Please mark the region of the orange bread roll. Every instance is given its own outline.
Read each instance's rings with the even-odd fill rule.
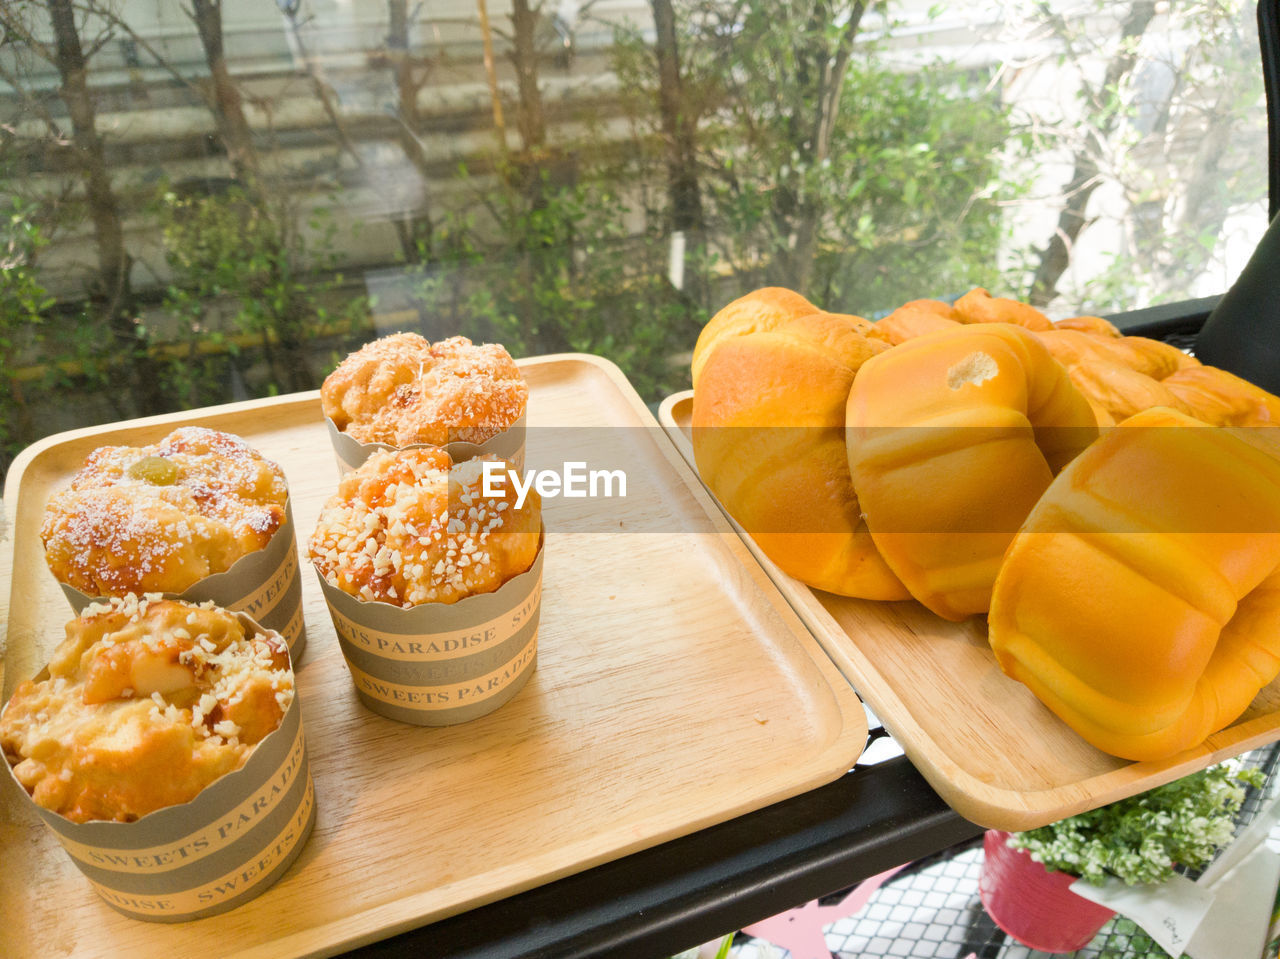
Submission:
[[[956,327],[960,324],[949,305],[940,301],[918,300],[903,305],[876,323],[877,329],[894,345],[923,334]]]
[[[736,299],[718,311],[708,322],[699,335],[692,354],[691,369],[692,382],[696,390],[702,370],[714,344],[730,337],[767,331],[805,315],[819,312],[818,308],[798,293],[781,287],[766,287],[754,291]]]
[[[1180,407],[1190,410],[1195,417],[1213,425],[1228,426],[1280,426],[1280,398],[1258,386],[1227,371],[1215,367],[1196,365],[1177,370],[1163,380],[1162,384],[1177,400]]]
[[[815,312],[783,323],[761,322],[762,329],[721,338],[707,354],[695,387],[692,414],[693,446],[700,475],[730,513],[781,569],[811,586],[836,593],[875,599],[907,599],[907,591],[883,563],[863,522],[851,482],[845,453],[844,420],[845,402],[856,371],[869,358],[889,349],[889,345],[868,335],[860,318]]]
[[[962,296],[956,301],[953,308],[957,318],[963,323],[1007,323],[1020,326],[1035,331],[1045,331],[1053,328],[1052,322],[1035,307],[1017,300],[1000,297],[992,297],[984,288],[975,288]]]
[[[1084,315],[1056,321],[1053,325],[1054,330],[1073,330],[1106,337],[1118,337],[1122,335],[1118,328],[1104,318],[1090,315]]]
[[[1107,337],[1067,330],[1055,330],[1041,334],[1046,343],[1061,337],[1085,337],[1089,341],[1085,355],[1124,366],[1158,380],[1162,380],[1177,370],[1200,365],[1196,359],[1171,344],[1140,336]]]
[[[858,372],[847,403],[848,459],[856,495],[873,539],[885,561],[916,599],[939,615],[955,621],[986,610],[1003,551],[1056,472],[1098,435],[1093,411],[1036,336],[1017,326],[992,322],[923,335],[867,360]]]
[[[1107,433],[1063,470],[1040,500],[1011,544],[996,582],[989,619],[990,644],[1004,672],[1028,686],[1043,703],[1092,744],[1110,754],[1133,760],[1159,760],[1192,748],[1239,717],[1259,691],[1280,672],[1280,432],[1212,428],[1175,411],[1157,409],[1140,413]]]
[[[701,332],[695,344],[691,364],[692,383],[696,389],[704,365],[714,346],[732,337],[773,330],[802,316],[823,312],[800,294],[788,289],[779,287],[766,287],[754,291],[741,297],[724,307],[713,316]],[[871,338],[888,343],[888,339],[876,329],[876,325],[861,317],[847,314],[830,314],[843,316],[858,330]]]
[[[959,321],[953,306],[945,301],[931,298],[923,298],[907,302],[900,308],[919,312],[932,313],[943,318]]]
[[[1114,337],[1062,327],[1038,334],[1050,352],[1067,370],[1074,384],[1095,407],[1100,425],[1111,425],[1137,412],[1157,406],[1169,407],[1189,412],[1178,397],[1164,386],[1162,381],[1177,370],[1199,365],[1196,360],[1171,345],[1143,337],[1123,336]]]
[[[1068,374],[1073,384],[1088,400],[1094,408],[1100,426],[1110,426],[1138,412],[1155,407],[1184,409],[1179,399],[1158,380],[1125,366],[1112,363],[1091,361],[1067,366]]]

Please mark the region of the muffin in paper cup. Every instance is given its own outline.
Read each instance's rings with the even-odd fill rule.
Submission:
[[[447,448],[455,462],[484,455],[498,456],[523,471],[528,389],[521,372],[505,348],[498,344],[475,344],[461,335],[432,343],[416,333],[397,333],[375,340],[349,355],[323,382],[320,400],[341,475],[358,467],[374,452],[426,447]]]
[[[400,449],[441,448],[449,452],[455,462],[491,455],[504,459],[522,474],[525,461],[526,418],[523,413],[512,425],[481,443],[459,441],[447,442],[438,447],[430,443],[411,444],[401,447],[378,442],[362,443],[337,428],[332,419],[326,417],[326,424],[334,450],[339,474],[344,475],[357,468],[376,452],[394,451]]]
[[[113,446],[96,449],[66,487],[56,492],[47,505],[41,531],[47,563],[75,611],[111,596],[154,593],[195,602],[211,601],[227,609],[244,612],[285,638],[296,662],[305,649],[305,627],[295,530],[284,472],[237,436],[200,427],[181,427],[154,445],[139,447]]]
[[[67,626],[67,639],[37,676],[21,684],[0,714],[0,736],[10,777],[105,903],[127,916],[153,922],[181,922],[225,912],[261,894],[280,878],[301,852],[315,822],[315,795],[289,653],[282,637],[244,615],[204,604],[128,596],[92,606]]]
[[[536,492],[518,506],[514,489],[485,495],[485,463],[500,471],[511,465],[491,456],[455,464],[444,450],[424,448],[378,453],[341,480],[338,491],[321,512],[309,549],[357,695],[369,709],[387,718],[416,725],[442,726],[466,722],[494,711],[515,696],[536,668],[544,544],[540,507]]]

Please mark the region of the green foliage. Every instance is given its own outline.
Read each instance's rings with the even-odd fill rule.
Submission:
[[[224,400],[227,388],[226,358],[234,360],[250,347],[264,359],[267,373],[249,386],[259,396],[315,387],[309,341],[324,336],[349,336],[366,318],[369,304],[363,296],[342,296],[343,275],[332,271],[334,230],[327,210],[314,210],[309,226],[316,239],[308,242],[288,204],[252,197],[238,187],[217,195],[182,196],[164,187],[153,206],[164,238],[165,257],[173,274],[163,304],[177,326],[167,338],[178,347],[178,361],[167,365],[168,388],[189,406]],[[337,308],[328,304],[337,294]]]
[[[681,79],[676,112],[690,125],[703,224],[688,231],[681,283],[668,278],[674,218],[667,180],[678,157],[659,117],[659,71],[652,37],[620,32],[612,56],[619,89],[606,100],[583,98],[572,142],[559,123],[536,156],[482,158],[495,171],[474,176],[463,167],[446,189],[430,191],[415,262],[405,268],[423,334],[501,341],[517,356],[572,350],[599,353],[615,361],[650,401],[688,385],[687,353],[710,312],[754,287],[773,283],[798,289],[824,308],[873,316],[920,296],[951,296],[978,285],[1019,297],[1000,276],[1016,258],[1002,208],[1027,190],[1022,178],[1055,148],[1059,159],[1079,132],[1072,120],[1017,122],[1000,94],[1010,74],[920,61],[901,37],[875,40],[893,27],[886,3],[859,4],[849,0],[691,0],[676,7]],[[325,356],[339,357],[366,332],[370,301],[343,282],[337,253],[348,244],[324,209],[347,201],[336,195],[309,213],[280,192],[188,195],[167,186],[145,212],[158,223],[169,273],[162,311],[148,311],[131,359],[157,373],[165,399],[183,407],[225,401],[233,377],[253,396],[312,388]],[[1157,104],[1142,100],[1129,76],[1098,90],[1096,71],[1080,70],[1082,96],[1110,130],[1097,137],[1099,170],[1123,186],[1136,240],[1089,289],[1087,311],[1194,294],[1185,285],[1215,257],[1224,214],[1261,195],[1259,145],[1237,132],[1262,116],[1254,36],[1244,0],[1174,0],[1170,15],[1189,25],[1163,55],[1176,79],[1172,94]],[[44,393],[120,381],[103,348],[109,333],[87,307],[64,307],[57,337],[43,336],[54,310],[35,270],[43,221],[14,199],[0,201],[6,270],[0,275],[0,343],[45,361],[43,379],[23,383]],[[1058,19],[1063,63],[1108,63],[1117,37],[1068,33],[1097,16]],[[11,442],[24,394],[11,381],[2,440]],[[1142,68],[1160,66],[1145,41],[1129,40]],[[1121,20],[1127,5],[1091,11]],[[299,181],[324,166],[293,169]],[[141,262],[134,279],[155,275]]]
[[[985,74],[967,75],[935,64],[911,73],[894,72],[872,57],[853,63],[841,101],[841,121],[833,136],[833,158],[826,169],[811,174],[827,211],[820,262],[812,291],[827,308],[856,312],[886,310],[918,297],[962,293],[975,286],[999,287],[997,256],[1004,240],[999,203],[1017,195],[1022,187],[1009,176],[999,157],[1012,146],[1002,104],[996,96],[983,92],[989,79]]]
[[[728,959],[733,942],[734,936],[731,934],[724,937],[719,941],[715,955],[715,959]],[[701,952],[701,947],[693,947],[670,958],[673,959],[697,959]]]
[[[4,359],[0,366],[0,476],[22,448],[50,430],[48,421],[51,405],[63,405],[76,413],[76,425],[88,425],[106,419],[136,415],[127,398],[111,388],[118,385],[121,368],[129,362],[102,347],[111,337],[104,318],[95,314],[87,302],[60,306],[42,283],[38,268],[39,255],[50,245],[49,232],[61,211],[0,188],[0,354]],[[103,392],[107,402],[89,403],[81,410],[73,398],[84,392]],[[2,177],[0,185],[10,185]]]
[[[670,359],[691,343],[707,316],[671,287],[665,276],[666,248],[658,235],[637,241],[628,235],[626,202],[608,179],[582,177],[569,185],[555,185],[543,174],[533,188],[514,189],[506,177],[494,188],[471,180],[463,174],[481,198],[474,208],[442,217],[430,239],[419,238],[419,249],[431,255],[425,262],[408,269],[414,304],[426,320],[423,333],[430,338],[460,333],[476,340],[497,340],[517,357],[560,352],[585,352],[605,356],[619,365],[642,395],[652,400],[687,385],[687,369]]]
[[[36,209],[32,204],[15,194],[0,195],[0,325],[0,348],[11,349],[14,344],[12,337],[33,325],[39,325],[43,314],[54,302],[40,282],[35,269],[36,256],[49,243],[36,219]]]
[[[781,6],[759,0],[725,4],[708,0],[679,9],[686,109],[698,116],[699,156],[709,241],[735,295],[765,284],[796,288],[826,308],[872,315],[918,297],[957,294],[977,285],[997,286],[997,252],[1005,238],[999,204],[1024,189],[1009,173],[1003,154],[1024,144],[1011,133],[997,89],[986,72],[966,73],[942,64],[905,68],[893,62],[879,43],[859,34],[854,44],[843,35],[854,5],[817,0]],[[637,119],[656,95],[652,58],[635,36],[619,35],[614,63]],[[659,175],[663,156],[659,142],[644,153]],[[842,49],[849,59],[840,73]]]
[[[1063,871],[1097,884],[1110,875],[1128,884],[1158,883],[1172,876],[1175,865],[1195,870],[1207,864],[1234,837],[1235,819],[1245,797],[1244,784],[1260,786],[1257,770],[1237,770],[1228,764],[1220,764],[1118,802],[1033,830],[1012,835],[1008,845],[1025,851],[1052,871]]]
[[[22,386],[17,377],[19,350],[30,351],[40,343],[45,315],[54,302],[40,281],[36,269],[36,257],[48,242],[37,221],[35,207],[15,194],[0,193],[0,352],[6,358],[0,369],[5,382],[0,402],[0,466],[5,468],[24,443],[23,426],[29,417]]]

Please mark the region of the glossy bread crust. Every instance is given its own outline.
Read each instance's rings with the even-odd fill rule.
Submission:
[[[886,600],[907,598],[906,590],[880,558],[860,514],[845,455],[844,406],[856,372],[868,359],[889,349],[888,343],[870,334],[872,325],[860,317],[814,312],[779,323],[773,322],[775,297],[769,295],[760,307],[763,314],[752,333],[723,333],[711,345],[693,397],[692,441],[700,476],[767,555],[787,573],[813,587],[844,595]],[[739,313],[746,308],[740,300],[735,308]]]
[[[993,297],[981,288],[974,288],[952,304],[927,298],[904,304],[875,324],[882,335],[896,345],[928,333],[967,325],[1004,322],[1019,325],[1036,333],[1092,406],[1099,427],[1111,426],[1138,412],[1155,407],[1165,407],[1183,412],[1211,425],[1228,426],[1280,425],[1280,398],[1228,372],[1206,365],[1172,344],[1142,336],[1126,335],[1104,318],[1084,315],[1051,322],[1035,307],[1010,298]]]
[[[1161,760],[1196,746],[1238,718],[1260,690],[1280,673],[1280,431],[1216,429],[1170,409],[1137,414],[1099,439],[1055,479],[1012,542],[996,584],[989,618],[990,642],[1003,672],[1027,685],[1039,699],[1090,743],[1113,755],[1134,760]]]
[[[887,564],[917,600],[942,617],[956,621],[986,611],[1003,551],[1056,472],[1098,435],[1092,409],[1034,334],[1017,325],[981,322],[909,339],[863,364],[853,383],[846,410],[848,460],[854,488],[873,541]]]

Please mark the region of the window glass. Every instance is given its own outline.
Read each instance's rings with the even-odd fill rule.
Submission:
[[[1266,116],[1253,5],[1240,2],[847,3],[835,0],[360,0],[10,0],[0,8],[0,345],[4,349],[3,462],[42,434],[103,421],[316,387],[336,361],[359,344],[394,329],[504,343],[515,356],[581,350],[612,358],[649,402],[688,386],[688,356],[701,325],[722,305],[761,285],[789,286],[825,309],[877,318],[912,298],[957,296],[976,286],[1037,304],[1053,317],[1108,313],[1220,293],[1230,284],[1266,227]]]

